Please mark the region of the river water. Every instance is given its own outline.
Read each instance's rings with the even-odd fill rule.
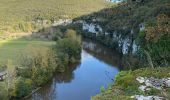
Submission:
[[[107,87],[113,83],[115,76],[119,73],[120,59],[119,54],[114,51],[107,48],[97,43],[91,41],[85,40],[83,40],[82,45],[81,61],[79,63],[72,65],[68,66],[68,67],[64,73],[56,74],[56,76],[45,86],[31,96],[28,100],[90,100],[91,96],[95,96],[96,94],[100,93],[100,88],[103,87],[107,88]]]

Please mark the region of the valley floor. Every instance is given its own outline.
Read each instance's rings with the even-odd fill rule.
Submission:
[[[50,46],[54,44],[56,42],[50,41],[36,40],[30,41],[32,40],[3,40],[1,41],[0,42],[0,52],[1,50],[0,57],[0,64],[3,64],[9,60],[13,60],[11,61],[15,63],[17,62],[15,61],[17,57],[18,56],[19,56],[21,52],[25,49],[27,48],[25,47],[32,46],[36,46],[34,47],[38,46],[36,47],[41,46]]]

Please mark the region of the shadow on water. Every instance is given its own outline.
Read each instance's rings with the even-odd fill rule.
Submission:
[[[122,66],[121,61],[122,57],[121,57],[120,53],[115,50],[108,48],[100,44],[95,41],[94,41],[87,39],[84,38],[82,43],[83,47],[84,50],[88,52],[88,53],[92,55],[101,61],[102,61],[112,66],[116,66],[120,68],[118,69],[123,69]]]

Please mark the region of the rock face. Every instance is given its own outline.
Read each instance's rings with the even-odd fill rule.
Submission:
[[[145,29],[145,25],[146,24],[142,23],[140,24],[139,25],[140,31],[144,31]]]
[[[124,0],[105,0],[108,2],[116,3],[120,3]]]
[[[124,55],[125,54],[126,54],[131,51],[132,53],[136,53],[139,49],[139,47],[133,39],[132,34],[133,34],[133,30],[131,30],[131,35],[128,35],[124,36],[124,35],[117,32],[118,31],[108,32],[103,29],[102,28],[99,24],[95,23],[95,21],[90,23],[86,23],[88,22],[81,20],[79,20],[72,23],[77,24],[82,24],[82,30],[89,33],[94,34],[97,36],[100,34],[102,34],[106,36],[110,36],[112,39],[112,41],[115,41],[119,47],[118,47]]]
[[[144,84],[145,85],[141,85],[139,88],[140,90],[144,92],[147,91],[148,91],[152,88],[154,88],[160,90],[160,91],[166,88],[169,88],[170,86],[170,78],[164,78],[160,79],[152,77],[149,78],[145,77],[137,77],[136,79],[140,84]],[[147,96],[139,95],[135,95],[130,97],[138,100],[166,100],[165,98],[157,96]]]
[[[130,97],[138,100],[166,100],[162,97],[156,96],[146,96],[140,95],[137,95]]]
[[[141,86],[140,88],[142,91],[149,87],[155,88],[159,90],[161,90],[165,88],[169,88],[170,86],[170,78],[165,78],[159,79],[151,77],[152,78],[141,77],[137,77],[136,79],[139,83],[143,84],[141,83],[145,84],[145,88]]]
[[[99,25],[91,23],[89,24],[85,22],[83,22],[82,29],[92,33],[99,34],[97,33],[102,33],[103,31],[101,27]]]
[[[64,25],[65,26],[72,23],[72,20],[70,19],[59,19],[58,21],[54,21],[53,25],[51,26],[55,26]]]

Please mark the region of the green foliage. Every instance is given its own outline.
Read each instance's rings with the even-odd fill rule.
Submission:
[[[105,90],[106,89],[102,86],[100,89],[101,92],[104,92]]]
[[[154,88],[150,88],[152,89],[146,92],[148,93],[145,94],[150,95],[156,94],[154,95],[160,95],[160,90]]]
[[[127,87],[135,84],[135,80],[134,82],[135,79],[131,71],[127,72],[128,71],[124,71],[120,72],[116,77],[116,80],[115,84],[118,84],[125,88],[127,88]]]
[[[40,46],[37,48],[31,46],[26,49],[20,57],[19,62],[19,68],[17,68],[18,72],[17,74],[22,77],[31,79],[32,80],[34,85],[37,86],[43,85],[43,84],[47,83],[48,80],[52,77],[53,73],[57,70],[58,66],[56,62],[57,62],[57,59],[54,53],[49,48],[45,47],[40,47]]]
[[[13,91],[13,96],[17,98],[19,98],[29,94],[31,92],[32,88],[32,80],[23,78],[21,77],[19,77],[16,81],[14,90]]]
[[[170,77],[170,67],[166,67],[160,68],[158,67],[153,69],[149,68],[145,68],[139,69],[135,71],[133,71],[133,75],[135,76],[139,75],[138,76],[146,77],[150,77],[151,76],[157,78],[163,78]]]
[[[55,33],[54,41],[55,40],[57,41],[64,37],[64,34],[59,30],[58,29]]]
[[[157,66],[169,66],[170,64],[170,39],[169,41],[170,35],[170,30],[169,32],[170,26],[170,18],[166,15],[162,14],[157,16],[157,20],[154,22],[149,21],[147,22],[147,26],[145,34],[141,36],[141,34],[137,35],[140,37],[139,42],[140,40],[141,50],[146,50],[150,56],[154,65]]]
[[[73,62],[72,63],[76,62],[76,60],[80,58],[81,46],[81,44],[80,37],[76,35],[76,32],[72,30],[68,30],[65,34],[64,38],[60,40],[57,41],[56,46],[56,52],[58,56],[59,60],[60,58],[60,62],[61,64],[59,65],[64,65],[64,66],[68,65],[69,62]]]
[[[170,88],[168,89],[167,90],[167,96],[169,100],[170,98]]]
[[[0,96],[1,100],[8,100],[8,94],[7,90],[4,85],[7,83],[4,82],[0,82]]]

